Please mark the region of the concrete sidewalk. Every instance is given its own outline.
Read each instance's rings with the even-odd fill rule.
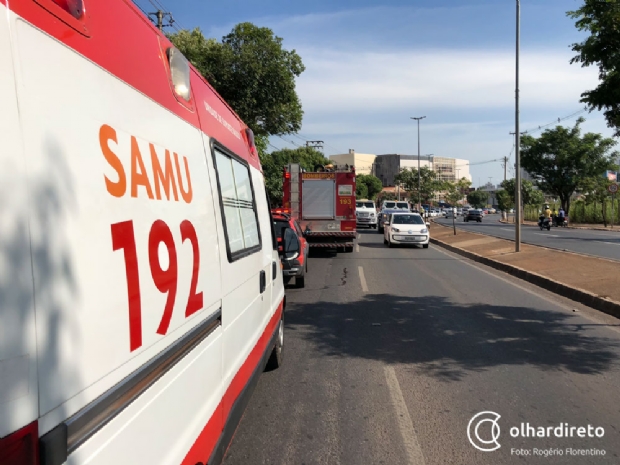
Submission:
[[[431,229],[431,242],[472,259],[514,275],[554,292],[620,318],[620,266],[614,261],[555,250],[533,245],[522,244],[520,253],[514,253],[514,242],[507,240],[469,232],[459,229],[455,237],[452,228],[434,223]]]

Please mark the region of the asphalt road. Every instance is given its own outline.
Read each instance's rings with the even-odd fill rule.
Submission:
[[[522,230],[522,242],[549,247],[613,259],[620,260],[620,232],[613,232],[590,230],[584,230],[552,227],[550,231],[545,230],[541,231],[538,227],[523,225]],[[473,222],[464,222],[462,217],[457,217],[456,223],[458,228],[508,239],[514,239],[514,224],[507,224],[499,223],[500,215],[486,215],[481,223]],[[437,222],[448,225],[452,225],[452,219],[436,218]]]
[[[286,313],[284,367],[262,375],[228,452],[225,464],[396,464],[435,465],[458,464],[620,464],[620,321],[447,253],[431,245],[430,249],[406,248],[387,249],[376,231],[361,232],[355,253],[310,258],[305,290],[288,289],[288,308]],[[466,434],[471,417],[485,410],[500,414],[499,450],[483,453],[472,446]],[[589,426],[605,428],[603,438],[573,438],[524,438],[510,436],[511,428],[525,423],[533,427]],[[516,449],[534,450],[557,449],[564,454],[551,456],[517,455]],[[604,456],[567,455],[566,448],[606,450]],[[491,423],[482,423],[478,431],[482,440],[491,440]]]

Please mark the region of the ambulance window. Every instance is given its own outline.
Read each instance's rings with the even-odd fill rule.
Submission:
[[[260,249],[261,241],[258,225],[256,207],[249,169],[246,165],[215,148],[214,150],[226,233],[229,260],[233,261],[256,251]]]

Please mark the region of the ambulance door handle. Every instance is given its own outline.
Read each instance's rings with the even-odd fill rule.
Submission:
[[[274,261],[272,263],[272,280],[275,280],[277,276],[277,263],[278,262]]]
[[[266,288],[266,274],[264,270],[261,270],[260,273],[260,294],[264,293],[264,292]]]

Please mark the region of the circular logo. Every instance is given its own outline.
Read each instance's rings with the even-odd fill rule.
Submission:
[[[609,185],[608,190],[611,193],[616,193],[618,190],[618,184],[614,183],[613,183]]]
[[[467,432],[468,438],[471,444],[480,451],[489,452],[499,449],[501,446],[497,441],[500,435],[500,427],[497,421],[502,417],[498,414],[491,411],[484,411],[475,415],[469,422]],[[480,427],[486,423],[490,423],[490,430],[485,437],[481,437]]]

